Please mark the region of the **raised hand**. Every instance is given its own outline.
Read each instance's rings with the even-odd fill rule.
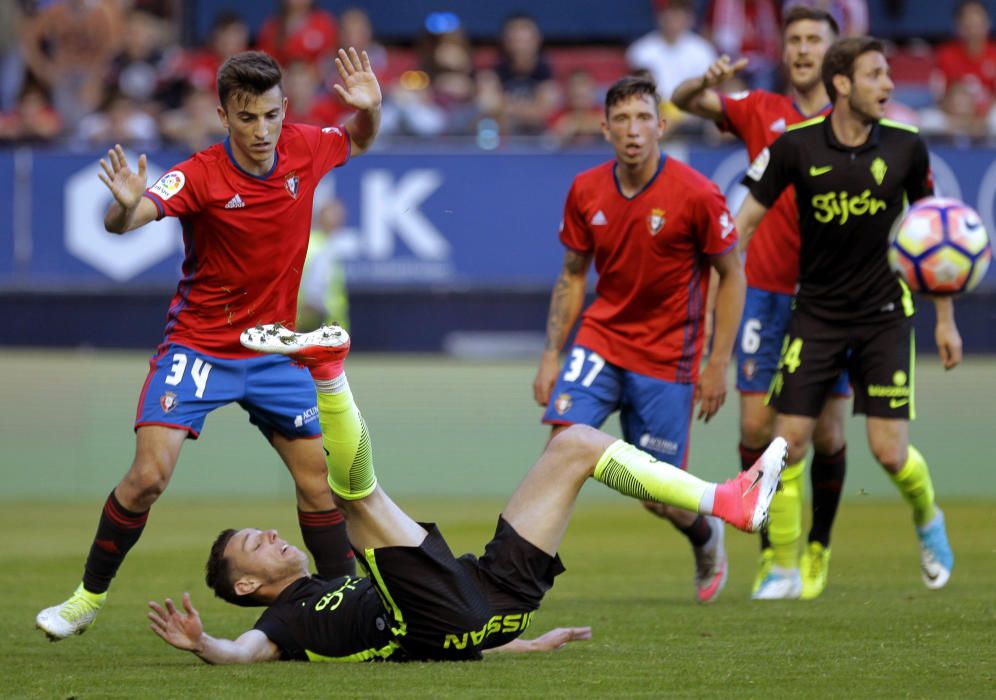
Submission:
[[[746,68],[748,62],[748,58],[742,58],[731,64],[731,60],[728,55],[723,54],[709,67],[703,76],[702,88],[714,88],[722,84]]]
[[[107,152],[107,159],[101,159],[100,164],[103,172],[97,174],[99,178],[111,192],[121,207],[126,210],[132,210],[138,205],[147,186],[147,159],[145,154],[140,155],[138,161],[138,173],[133,172],[129,167],[122,146],[119,144]]]
[[[340,97],[345,103],[361,111],[366,111],[379,108],[382,101],[382,96],[378,80],[372,70],[370,62],[366,51],[358,52],[352,46],[347,50],[339,49],[335,64],[344,85],[337,84],[333,86]]]
[[[151,630],[171,645],[179,649],[191,651],[197,651],[201,644],[203,633],[203,626],[198,613],[191,604],[190,594],[185,592],[182,599],[185,614],[177,610],[171,598],[165,598],[164,608],[151,600],[148,605],[151,610],[148,614]]]

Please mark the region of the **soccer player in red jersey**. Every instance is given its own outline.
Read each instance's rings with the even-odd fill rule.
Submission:
[[[740,393],[740,449],[742,469],[749,468],[773,437],[775,410],[765,402],[768,389],[777,367],[799,273],[800,234],[797,209],[791,187],[778,199],[751,239],[745,265],[748,289],[737,342],[737,387]],[[677,107],[711,121],[744,141],[751,162],[789,126],[830,110],[830,102],[819,75],[824,54],[839,32],[834,18],[824,11],[797,5],[783,19],[783,66],[791,87],[788,96],[759,90],[727,96],[715,89],[746,66],[746,58],[735,62],[723,55],[703,76],[686,81],[677,87],[672,98]],[[782,477],[783,488],[776,494],[767,531],[761,535],[762,552],[753,590],[754,599],[817,597],[826,585],[830,552],[830,534],[840,498],[846,467],[845,424],[849,391],[847,373],[842,373],[816,425],[811,473],[813,521],[800,567],[799,544],[802,516],[802,465],[789,465]]]
[[[139,156],[137,172],[131,170],[119,145],[108,153],[99,177],[115,197],[104,218],[107,231],[122,234],[169,215],[182,221],[185,252],[182,276],[168,312],[163,341],[150,360],[150,372],[141,391],[135,424],[137,445],[133,464],[106,500],[79,586],[69,600],[40,612],[35,623],[54,641],[86,630],[105,601],[111,581],[130,548],[139,540],[151,507],[169,483],[185,439],[197,439],[208,412],[237,401],[282,458],[295,482],[300,527],[318,568],[333,577],[355,571],[342,515],[335,507],[327,480],[315,392],[308,370],[282,357],[260,357],[239,344],[240,330],[248,325],[277,322],[294,327],[298,289],[309,237],[315,186],[328,171],[369,148],[380,123],[381,90],[365,53],[340,50],[335,63],[343,83],[335,87],[343,101],[358,111],[344,128],[282,124],[288,106],[281,87],[282,71],[271,55],[248,51],[229,58],[218,72],[219,116],[230,137],[177,165],[146,190],[146,155]]]
[[[566,200],[560,239],[566,248],[563,268],[553,291],[547,325],[546,345],[533,386],[536,401],[547,408],[542,421],[553,426],[551,438],[573,423],[599,427],[611,413],[619,409],[624,439],[665,462],[685,467],[693,406],[699,403],[699,418],[709,420],[725,401],[726,373],[743,304],[745,281],[736,248],[737,234],[722,194],[713,183],[689,167],[661,153],[659,143],[665,129],[653,80],[626,76],[610,88],[606,97],[603,133],[615,152],[615,159],[576,176]],[[652,511],[668,519],[687,535],[695,551],[697,597],[702,603],[714,600],[725,583],[727,571],[722,524],[717,520],[672,507],[647,504]],[[705,309],[711,268],[719,272],[715,331],[710,359],[699,376]],[[579,331],[561,371],[560,353],[582,308],[588,270],[593,260],[598,275],[597,298],[585,312]]]

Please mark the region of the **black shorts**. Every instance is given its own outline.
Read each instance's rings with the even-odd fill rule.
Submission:
[[[389,547],[369,550],[360,557],[393,620],[392,628],[407,659],[474,660],[481,658],[481,650],[502,645],[518,637],[528,626],[545,593],[551,588],[555,577],[565,570],[558,556],[550,556],[521,537],[503,518],[499,517],[495,534],[480,559],[470,554],[455,558],[435,524],[423,523],[429,534],[419,547]]]
[[[793,313],[783,344],[779,365],[768,394],[768,402],[783,414],[817,417],[841,372],[848,371],[854,392],[854,413],[875,417],[911,420],[914,416],[914,342],[912,318],[896,314],[870,321],[827,321],[798,308]]]

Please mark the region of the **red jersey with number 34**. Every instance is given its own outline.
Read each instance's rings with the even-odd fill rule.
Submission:
[[[575,342],[594,351],[613,364],[635,372],[673,382],[692,383],[697,379],[702,347],[704,311],[710,273],[710,256],[724,254],[737,244],[737,234],[723,195],[711,181],[685,164],[661,154],[661,166],[651,181],[635,196],[627,198],[620,192],[612,160],[576,176],[566,200],[560,240],[565,246],[580,253],[592,255],[598,276],[595,301],[586,309]]]
[[[800,238],[797,209],[793,188],[787,188],[764,217],[750,240],[745,267],[747,283],[752,288],[786,294],[794,294],[799,276]],[[800,112],[790,97],[761,90],[731,95],[720,94],[724,117],[719,123],[720,128],[731,133],[744,142],[750,162],[785,131],[787,127],[810,118]],[[819,114],[830,112],[829,102]]]
[[[163,343],[175,342],[218,357],[233,358],[256,356],[238,343],[241,330],[258,323],[280,322],[294,328],[299,284],[309,239],[315,186],[328,171],[347,162],[350,144],[348,136],[341,128],[285,124],[278,141],[272,171],[259,177],[244,171],[234,160],[228,140],[210,147],[172,168],[144,193],[158,208],[160,216],[177,216],[182,225],[185,254],[181,279],[169,309]]]

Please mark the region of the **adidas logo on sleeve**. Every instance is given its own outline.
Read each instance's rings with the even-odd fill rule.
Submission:
[[[591,220],[591,225],[598,226],[603,226],[608,224],[607,218],[604,213],[599,209],[594,215]]]

